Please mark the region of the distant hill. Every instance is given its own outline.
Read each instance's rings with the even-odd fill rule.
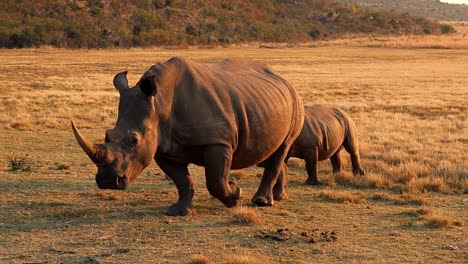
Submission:
[[[337,2],[348,3],[356,3],[365,8],[370,8],[402,13],[408,13],[412,15],[420,16],[432,19],[447,21],[468,21],[468,5],[462,4],[450,4],[438,1],[439,0],[336,0]]]
[[[364,9],[357,5],[352,5],[325,0],[310,0],[306,1],[288,0],[260,0],[254,1],[232,0],[97,0],[82,1],[76,0],[1,0],[0,4],[0,47],[17,48],[47,45],[62,47],[95,48],[170,45],[214,45],[254,41],[269,42],[303,42],[311,40],[336,38],[351,34],[439,34],[452,32],[454,28],[427,19],[389,12]]]

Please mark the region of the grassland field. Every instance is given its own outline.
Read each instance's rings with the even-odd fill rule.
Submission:
[[[467,263],[468,122],[468,49],[406,49],[339,46],[312,48],[259,49],[253,48],[183,49],[77,50],[39,49],[0,51],[0,244],[0,263],[409,263]],[[259,183],[260,169],[253,167],[231,173],[244,191],[238,208],[228,209],[209,195],[205,185],[203,167],[189,166],[196,183],[194,204],[198,214],[185,217],[168,217],[163,213],[177,198],[176,186],[165,179],[156,164],[150,165],[127,191],[98,190],[94,180],[96,168],[76,143],[68,123],[73,118],[82,132],[94,141],[102,141],[105,129],[113,127],[117,115],[118,93],[111,84],[114,74],[127,69],[130,84],[134,84],[149,66],[174,56],[186,56],[202,62],[217,61],[229,56],[268,64],[295,87],[306,105],[319,103],[339,106],[353,116],[360,133],[360,152],[367,175],[357,179],[351,174],[349,155],[343,151],[345,172],[333,176],[329,161],[319,163],[320,186],[303,186],[306,174],[303,161],[291,159],[288,178],[288,200],[279,202],[272,207],[256,208],[249,202]]]

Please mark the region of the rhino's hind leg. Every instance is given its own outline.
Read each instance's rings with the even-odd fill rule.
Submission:
[[[265,169],[262,177],[260,185],[255,195],[253,196],[252,201],[255,204],[259,206],[272,206],[274,203],[274,199],[273,188],[278,180],[280,184],[284,184],[286,175],[283,175],[282,180],[278,179],[280,174],[283,169],[284,163],[287,153],[289,146],[284,143],[263,163]],[[285,194],[284,188],[280,188],[284,190],[280,192]],[[277,188],[279,193],[280,187]]]
[[[288,169],[285,163],[283,163],[282,168],[279,175],[275,185],[274,184],[273,191],[273,196],[275,201],[279,201],[284,200],[288,198],[288,196],[285,190],[285,188],[287,185],[286,179],[287,175]]]
[[[211,195],[219,199],[228,208],[235,206],[241,194],[241,189],[233,182],[228,180],[229,173],[231,165],[233,152],[231,148],[223,145],[210,145],[205,148],[204,153],[205,172],[207,188]]]
[[[353,136],[348,135],[344,143],[344,146],[347,152],[350,154],[351,158],[353,174],[356,175],[365,175],[365,173],[361,166],[360,159],[360,157],[358,149],[357,139]]]
[[[192,199],[194,195],[193,180],[189,173],[186,165],[177,163],[171,160],[156,157],[155,160],[164,173],[170,177],[174,182],[177,188],[179,196],[178,202],[169,207],[166,214],[170,216],[183,216],[196,213],[195,209],[193,209],[192,203]]]
[[[333,173],[340,173],[343,168],[343,165],[340,153],[340,148],[334,155],[330,157],[330,159],[333,169]]]

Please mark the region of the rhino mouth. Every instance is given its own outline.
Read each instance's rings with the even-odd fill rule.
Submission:
[[[110,178],[104,177],[97,173],[96,178],[96,182],[98,186],[99,189],[108,189],[125,190],[128,186],[129,181],[127,176],[119,176],[114,178]]]

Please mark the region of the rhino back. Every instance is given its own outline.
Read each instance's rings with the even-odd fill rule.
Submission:
[[[190,60],[183,60],[183,69],[174,88],[170,117],[162,130],[167,130],[165,141],[173,146],[166,147],[165,151],[169,152],[191,146],[198,146],[212,144],[219,144],[231,146],[234,151],[232,168],[249,166],[259,162],[271,155],[285,139],[293,126],[300,122],[296,116],[297,109],[303,105],[296,93],[288,83],[264,66],[256,64],[248,64],[242,61],[227,60],[219,63],[207,64],[196,63]]]

